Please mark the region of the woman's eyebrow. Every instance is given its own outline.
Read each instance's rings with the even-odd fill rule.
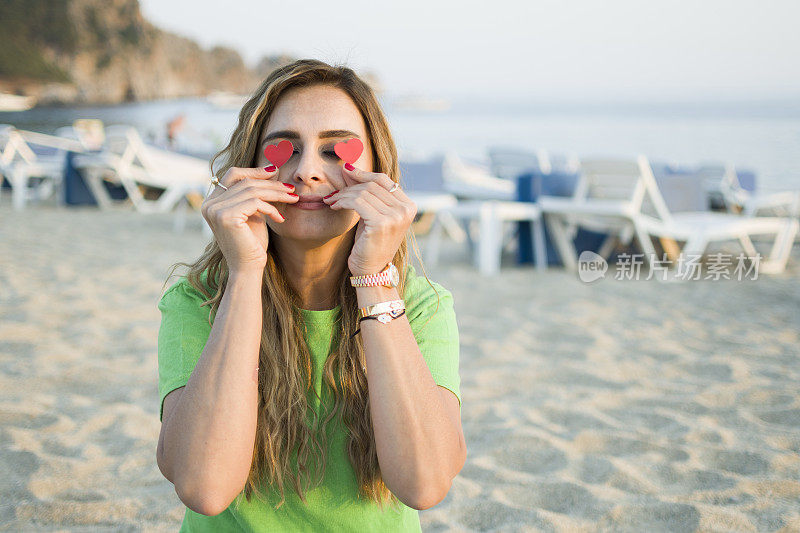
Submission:
[[[291,139],[299,139],[299,135],[296,131],[288,130],[279,130],[266,135],[261,144],[266,144],[273,140],[278,138]],[[358,134],[348,130],[327,130],[319,133],[318,138],[322,139],[340,137],[350,137],[361,138]]]
[[[318,138],[322,139],[338,137],[354,137],[360,139],[359,135],[351,131],[347,130],[327,130],[320,132]]]

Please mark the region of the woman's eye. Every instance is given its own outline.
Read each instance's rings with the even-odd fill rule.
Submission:
[[[327,150],[322,153],[327,157],[334,158],[338,158],[338,157],[335,152],[335,151],[331,150]],[[299,154],[300,150],[295,148],[292,153],[295,154]]]

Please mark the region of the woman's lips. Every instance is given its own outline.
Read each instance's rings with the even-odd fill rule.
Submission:
[[[296,207],[300,209],[309,210],[314,210],[321,209],[325,208],[329,206],[322,201],[322,196],[313,196],[309,195],[307,196],[301,196],[297,202],[287,204],[287,205]]]

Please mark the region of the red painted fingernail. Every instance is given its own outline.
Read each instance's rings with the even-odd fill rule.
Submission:
[[[299,195],[294,193],[287,193],[288,195],[294,197],[298,197],[299,199]]]
[[[294,189],[295,187],[294,185],[287,183],[283,183],[284,186],[291,189]]]
[[[352,164],[348,163],[347,163],[343,166],[349,171],[353,171],[355,168]]]
[[[328,195],[322,198],[328,198],[339,192],[340,191],[336,190],[334,191]]]
[[[264,167],[264,169],[265,171],[270,172],[274,172],[276,169],[277,168],[273,165],[268,165],[270,166]]]

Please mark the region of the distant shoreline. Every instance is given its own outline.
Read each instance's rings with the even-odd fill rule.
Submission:
[[[471,96],[454,96],[448,100],[453,104],[445,112],[499,113],[508,112],[516,114],[592,114],[635,115],[639,116],[671,114],[682,117],[693,116],[711,118],[737,117],[792,118],[800,118],[800,99],[763,99],[719,101],[691,100],[614,101],[610,100],[550,100],[543,98],[531,98],[527,99],[508,97],[488,99],[481,95]],[[186,95],[159,98],[131,100],[116,103],[76,101],[52,102],[34,106],[33,110],[60,109],[107,109],[158,103],[205,102],[209,95]],[[408,113],[424,113],[428,110],[401,109],[392,103],[399,95],[386,95],[378,98],[385,108]],[[15,113],[24,113],[28,111],[0,111],[0,115]]]

